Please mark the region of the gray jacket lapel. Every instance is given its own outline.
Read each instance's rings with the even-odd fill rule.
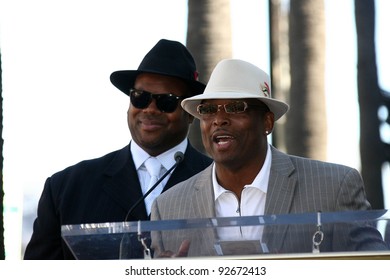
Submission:
[[[272,155],[272,161],[269,184],[267,194],[265,209],[265,215],[271,215],[286,214],[290,213],[290,210],[294,195],[294,191],[297,183],[297,179],[294,173],[295,168],[289,156],[277,150],[273,147],[271,147]],[[267,245],[271,253],[276,253],[281,250],[288,225],[283,225],[275,227],[277,226],[266,227],[264,230],[263,240]]]
[[[215,217],[214,199],[214,195],[212,183],[212,165],[209,166],[202,172],[198,174],[200,175],[196,181],[193,186],[194,190],[194,197],[191,202],[195,216],[196,217],[207,218],[211,217]]]
[[[191,202],[195,217],[207,218],[211,218],[216,216],[215,211],[214,195],[212,183],[212,165],[201,172],[199,177],[193,186],[194,190],[194,196]],[[216,253],[214,248],[214,244],[216,240],[217,235],[215,230],[210,228],[206,228],[199,232],[202,236],[196,250],[200,250],[195,254],[202,255],[215,255]]]
[[[272,153],[272,160],[269,183],[267,194],[266,204],[265,209],[265,214],[284,214],[289,213],[291,204],[293,199],[295,189],[297,180],[295,174],[294,175],[295,168],[291,160],[288,155],[284,154],[272,147],[271,149]]]

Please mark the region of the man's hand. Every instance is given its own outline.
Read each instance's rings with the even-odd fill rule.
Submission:
[[[177,253],[173,253],[172,251],[165,251],[158,255],[160,256],[157,257],[162,258],[170,258],[183,257],[187,257],[190,246],[190,241],[188,240],[184,240],[181,244]]]

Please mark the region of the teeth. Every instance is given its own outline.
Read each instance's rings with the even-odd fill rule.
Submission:
[[[217,136],[216,139],[217,142],[220,143],[224,143],[228,142],[229,139],[233,139],[233,137],[229,136]]]

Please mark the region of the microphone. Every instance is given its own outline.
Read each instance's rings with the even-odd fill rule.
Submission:
[[[140,227],[140,222],[138,226],[138,231],[137,235],[139,244],[135,245],[134,241],[131,241],[135,238],[128,234],[124,234],[122,237],[119,248],[119,258],[122,259],[132,258],[134,255],[136,258],[141,257],[138,255],[139,249],[142,248],[144,259],[151,259],[150,249],[148,249],[148,245],[146,243],[146,238],[142,236],[141,228]],[[158,186],[161,182],[179,163],[183,161],[185,155],[179,151],[174,154],[175,164],[167,171],[163,175],[135,204],[130,208],[128,212],[124,221],[127,222],[127,220],[130,215],[139,204],[144,201],[147,196]]]
[[[166,171],[160,179],[143,195],[129,210],[124,221],[126,222],[128,218],[130,215],[139,204],[144,201],[147,196],[158,186],[161,182],[178,164],[184,160],[184,154],[181,152],[179,151],[174,154],[175,163],[170,169]]]

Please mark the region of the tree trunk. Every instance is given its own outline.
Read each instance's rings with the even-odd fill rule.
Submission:
[[[4,211],[3,201],[4,199],[3,180],[1,179],[0,182],[0,260],[4,260],[5,258],[5,254],[4,233],[4,219],[3,215]],[[0,136],[1,134],[0,141],[1,146],[0,155],[0,168],[1,176],[0,178],[4,178],[3,177],[3,144],[4,142],[2,137],[3,125],[3,108],[2,87],[2,81],[1,56],[1,52],[0,55]]]
[[[186,45],[193,55],[196,62],[199,73],[199,80],[206,83],[208,80],[213,69],[220,60],[232,57],[232,51],[231,25],[230,4],[230,0],[188,0],[188,19],[187,40]],[[206,154],[202,143],[199,125],[199,121],[195,120],[190,129],[189,138],[194,147]]]
[[[325,26],[324,3],[322,0],[301,0],[299,1],[290,1],[289,35],[291,88],[289,102],[291,108],[286,121],[286,134],[287,152],[291,154],[322,160],[326,160],[327,152],[327,124],[324,83],[325,69],[324,63],[325,57]]]
[[[288,96],[290,88],[289,50],[288,45],[288,13],[282,6],[281,0],[269,0],[269,14],[270,36],[270,50],[271,70],[270,74],[272,87],[272,96],[277,99],[282,100],[289,103]],[[286,118],[281,118],[274,128],[272,135],[272,144],[279,149],[283,151],[287,150],[286,145],[285,126]]]
[[[380,122],[378,118],[378,110],[383,101],[383,97],[379,88],[376,63],[375,40],[375,3],[371,0],[355,0],[355,12],[357,35],[357,45],[358,53],[357,72],[358,94],[360,114],[360,138],[361,170],[362,176],[365,182],[368,199],[374,209],[383,209],[384,206],[382,184],[382,165],[386,160],[386,149],[385,144],[381,141],[379,131]]]

